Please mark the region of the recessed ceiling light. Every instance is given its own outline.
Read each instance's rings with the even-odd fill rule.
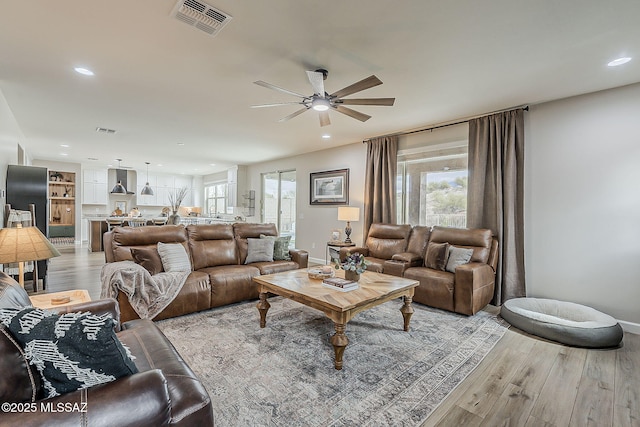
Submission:
[[[633,58],[627,57],[620,57],[622,58],[618,58],[612,61],[607,64],[609,67],[613,67],[625,64],[629,62]]]
[[[179,146],[183,146],[186,144],[183,142],[178,142],[177,145]]]
[[[162,167],[164,165],[162,164],[157,164],[158,167]]]
[[[94,72],[86,68],[82,67],[75,67],[74,70],[75,71],[80,74],[88,76],[94,76]]]
[[[65,148],[69,148],[69,145],[67,144],[60,144],[61,147]]]
[[[61,156],[68,156],[68,154],[66,153],[60,153]]]
[[[216,166],[216,164],[212,163],[211,162],[210,166]]]
[[[323,137],[321,138],[325,139],[329,139],[332,137],[328,134],[325,134],[321,136]]]

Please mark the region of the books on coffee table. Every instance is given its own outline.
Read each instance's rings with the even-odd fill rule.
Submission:
[[[358,283],[353,281],[337,277],[327,278],[323,279],[322,285],[326,287],[334,289],[339,291],[346,292],[359,288]]]

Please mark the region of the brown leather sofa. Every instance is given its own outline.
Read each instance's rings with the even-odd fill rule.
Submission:
[[[341,248],[341,260],[349,253],[360,252],[372,263],[367,270],[418,280],[421,284],[416,288],[413,301],[434,307],[468,315],[474,314],[486,306],[493,299],[497,263],[498,243],[489,229],[461,229],[436,226],[431,229],[429,227],[387,224],[372,224],[365,247]],[[447,243],[454,246],[473,250],[470,262],[459,266],[452,272],[427,267],[426,253],[429,243]]]
[[[150,320],[136,320],[120,324],[118,305],[114,299],[104,299],[65,307],[60,312],[82,312],[89,311],[96,314],[110,313],[116,321],[117,337],[131,350],[138,373],[104,384],[91,387],[85,391],[76,391],[50,398],[43,398],[41,381],[37,369],[29,369],[22,350],[4,326],[0,326],[0,402],[19,402],[29,410],[3,411],[0,415],[0,425],[7,426],[152,426],[213,426],[213,417],[210,397],[202,384],[160,330]],[[0,308],[30,306],[30,301],[25,291],[11,278],[0,271]],[[86,412],[64,410],[65,405],[79,405],[82,401],[87,403]],[[43,407],[64,409],[55,411],[42,411]],[[27,402],[35,405],[25,406]]]
[[[183,244],[191,260],[192,270],[179,294],[154,320],[164,319],[246,300],[258,298],[258,292],[252,280],[255,276],[308,267],[308,254],[305,250],[289,249],[291,260],[279,260],[244,264],[247,257],[248,238],[258,238],[262,235],[271,236],[279,236],[274,224],[237,223],[232,224],[190,225],[186,227],[179,225],[150,226],[140,227],[117,227],[104,235],[105,260],[109,262],[133,260],[131,249],[138,247],[156,247],[158,242]],[[117,296],[123,321],[139,318],[125,294],[119,292]]]

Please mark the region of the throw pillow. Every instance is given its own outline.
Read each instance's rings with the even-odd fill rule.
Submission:
[[[289,252],[289,247],[291,236],[276,237],[274,236],[268,236],[261,234],[260,237],[262,239],[270,239],[274,241],[274,245],[273,260],[291,260]]]
[[[427,247],[425,258],[425,266],[432,269],[444,271],[447,263],[447,259],[449,243],[434,243],[430,242]]]
[[[139,248],[131,248],[131,252],[134,262],[140,265],[146,269],[152,276],[159,273],[163,271],[163,264],[157,249],[154,247],[143,247]]]
[[[44,389],[47,398],[115,380],[138,372],[130,352],[118,339],[114,330],[114,321],[110,314],[94,315],[88,312],[82,313],[68,313],[59,315],[51,311],[31,307],[22,309],[10,308],[0,309],[0,320],[23,349],[26,358],[30,365],[34,365],[42,376]]]
[[[449,248],[448,260],[446,266],[446,271],[454,273],[456,268],[461,265],[466,264],[469,262],[473,254],[473,249],[467,248],[463,248],[450,245]]]
[[[157,250],[161,259],[164,271],[167,272],[191,271],[191,264],[187,253],[183,245],[179,243],[166,244],[166,243],[159,242],[157,246]]]
[[[248,253],[244,264],[248,264],[256,262],[269,262],[273,261],[274,245],[274,240],[271,239],[249,238],[247,239],[248,245]]]

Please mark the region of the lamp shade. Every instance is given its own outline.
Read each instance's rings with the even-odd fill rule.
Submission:
[[[42,260],[60,256],[60,254],[50,241],[43,235],[37,227],[33,226],[23,228],[20,224],[15,228],[6,228],[0,229],[0,263],[6,264],[7,263]]]
[[[120,181],[119,180],[112,190],[111,193],[122,194],[127,194],[127,190],[126,189]]]
[[[347,206],[343,207],[338,207],[338,220],[345,221],[359,221],[359,213],[360,209],[357,207],[352,207]]]

